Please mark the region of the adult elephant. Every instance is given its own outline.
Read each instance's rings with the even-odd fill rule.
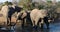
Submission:
[[[6,19],[7,21],[7,25],[11,25],[11,18],[14,13],[17,12],[17,13],[21,11],[22,9],[22,8],[17,6],[11,5],[12,6],[5,5],[1,8],[3,9],[1,10],[5,18],[8,18]]]
[[[42,26],[44,22],[45,21],[47,21],[48,18],[46,18],[46,20],[45,19],[45,18],[47,15],[47,11],[44,9],[38,10],[40,9],[33,9],[30,14],[30,16],[33,26],[37,26],[39,23],[39,21]],[[45,23],[46,23],[47,22],[45,22]]]
[[[31,23],[30,14],[31,11],[24,11],[20,13],[19,13],[17,17],[17,21],[16,22],[19,20],[23,20],[21,21],[22,23],[22,27],[26,26],[28,24],[26,23]]]

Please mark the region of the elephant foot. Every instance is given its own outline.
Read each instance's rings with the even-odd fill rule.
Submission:
[[[36,30],[37,30],[38,26],[33,26],[33,29]]]

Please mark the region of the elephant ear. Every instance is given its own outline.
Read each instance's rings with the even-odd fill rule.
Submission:
[[[19,12],[24,8],[21,7],[15,6],[15,11]]]

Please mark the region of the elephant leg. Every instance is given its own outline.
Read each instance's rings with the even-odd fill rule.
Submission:
[[[49,27],[49,22],[46,22],[47,30]]]
[[[43,28],[43,23],[41,23],[41,28]]]
[[[11,16],[9,16],[7,21],[9,22],[8,25],[11,25]]]
[[[32,18],[31,16],[32,27],[33,26],[35,25],[35,22]]]
[[[25,17],[24,22],[25,26],[27,26],[27,21]]]
[[[37,24],[39,27],[39,20]]]
[[[11,24],[11,17],[9,18],[10,20],[10,26]]]
[[[39,19],[37,24],[39,26],[39,24],[41,24],[40,22],[41,22],[41,18]],[[41,26],[41,25],[40,26]]]
[[[44,25],[43,19],[41,19],[41,28],[43,28],[43,23]]]
[[[49,28],[49,24],[48,17],[45,17],[44,19],[45,25],[46,23],[47,28]]]
[[[34,28],[35,22],[36,21],[31,20],[32,21],[32,25]]]
[[[32,21],[33,27],[35,26],[35,21]]]
[[[49,27],[49,22],[47,25],[47,30]]]
[[[7,18],[7,25],[9,25],[9,18]]]
[[[24,18],[22,21],[22,29],[24,26]]]
[[[35,25],[37,26],[38,21],[35,21]]]
[[[48,28],[49,28],[49,24],[48,20],[46,20],[44,21],[47,27]]]

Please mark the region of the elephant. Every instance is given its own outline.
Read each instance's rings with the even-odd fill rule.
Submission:
[[[37,24],[42,24],[41,25],[42,28],[43,26],[44,21],[46,23],[48,18],[47,17],[45,21],[45,17],[49,14],[47,13],[48,11],[44,9],[38,10],[40,9],[33,9],[30,14],[31,22],[32,20],[33,27],[39,25]],[[49,26],[48,23],[47,25]],[[39,22],[40,22],[41,23],[39,23]]]
[[[26,26],[27,24],[27,23],[31,22],[30,23],[32,23],[30,17],[30,12],[32,11],[23,11],[23,12],[18,14],[16,22],[19,20],[22,20],[22,27]],[[33,24],[31,24],[31,25],[32,25]]]
[[[14,13],[17,12],[18,15],[18,11],[19,12],[24,8],[17,6],[13,5],[9,6],[10,5],[4,5],[1,10],[2,12],[2,13],[6,19],[7,21],[7,25],[11,25],[11,18]]]

